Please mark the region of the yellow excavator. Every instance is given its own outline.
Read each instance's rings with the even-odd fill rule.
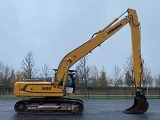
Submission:
[[[29,99],[19,101],[15,104],[14,108],[17,113],[34,113],[65,114],[82,114],[84,107],[83,101],[79,99],[73,99],[66,96],[72,96],[75,90],[75,84],[74,80],[75,80],[74,74],[76,71],[68,69],[73,65],[79,60],[98,46],[99,46],[106,40],[118,31],[128,23],[131,28],[132,51],[133,61],[133,68],[135,88],[135,93],[134,104],[129,108],[123,111],[124,113],[131,114],[139,114],[143,113],[147,111],[149,105],[145,96],[144,91],[141,86],[141,82],[144,78],[143,69],[143,61],[141,57],[141,52],[140,29],[140,24],[137,15],[136,10],[128,8],[126,12],[123,13],[120,17],[116,18],[109,24],[104,28],[98,32],[94,33],[90,40],[86,42],[69,53],[63,58],[58,67],[58,69],[55,69],[55,76],[52,82],[40,81],[20,81],[15,83],[14,88],[14,95],[17,96],[28,97],[32,97]],[[126,14],[128,14],[120,20],[119,19]]]

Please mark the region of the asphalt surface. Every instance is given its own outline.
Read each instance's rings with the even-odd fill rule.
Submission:
[[[149,108],[147,112],[143,114],[124,114],[123,111],[124,110],[129,107],[132,106],[133,102],[133,100],[131,99],[117,99],[119,100],[113,99],[94,99],[90,100],[83,100],[84,102],[84,110],[82,115],[56,115],[30,114],[16,114],[13,107],[17,100],[0,100],[0,120],[160,120],[160,100],[158,99],[150,99],[148,100],[149,104]]]

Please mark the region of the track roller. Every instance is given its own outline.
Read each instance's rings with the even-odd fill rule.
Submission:
[[[136,95],[134,99],[134,105],[133,103],[132,107],[129,108],[124,111],[124,113],[129,114],[141,114],[147,111],[149,106],[148,101],[147,103],[147,99],[143,93],[143,92],[138,91],[137,93],[136,91]]]

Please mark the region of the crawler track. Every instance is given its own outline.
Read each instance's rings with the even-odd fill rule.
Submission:
[[[83,111],[83,101],[78,99],[61,98],[34,98],[27,100],[23,100],[19,101],[15,104],[14,108],[17,113],[30,114],[81,114]]]

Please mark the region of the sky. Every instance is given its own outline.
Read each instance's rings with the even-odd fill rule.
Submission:
[[[107,25],[114,19],[119,16],[129,8],[135,9],[137,12],[139,20],[141,24],[141,53],[145,63],[151,71],[153,75],[160,73],[160,59],[159,48],[160,44],[159,35],[160,21],[159,23],[160,1],[158,0],[98,0],[30,0],[0,0],[0,60],[6,65],[12,66],[15,70],[21,69],[23,60],[27,53],[31,51],[34,55],[34,59],[36,67],[40,69],[42,67],[46,64],[51,68],[57,68],[60,62],[65,55],[74,49],[90,39],[93,34],[103,28]],[[95,65],[100,70],[105,67],[107,73],[111,73],[115,65],[119,66],[122,70],[126,60],[131,54],[131,41],[130,28],[128,24],[106,41],[99,47],[94,50],[89,54],[87,62],[89,66]],[[75,65],[71,68],[74,69]]]

